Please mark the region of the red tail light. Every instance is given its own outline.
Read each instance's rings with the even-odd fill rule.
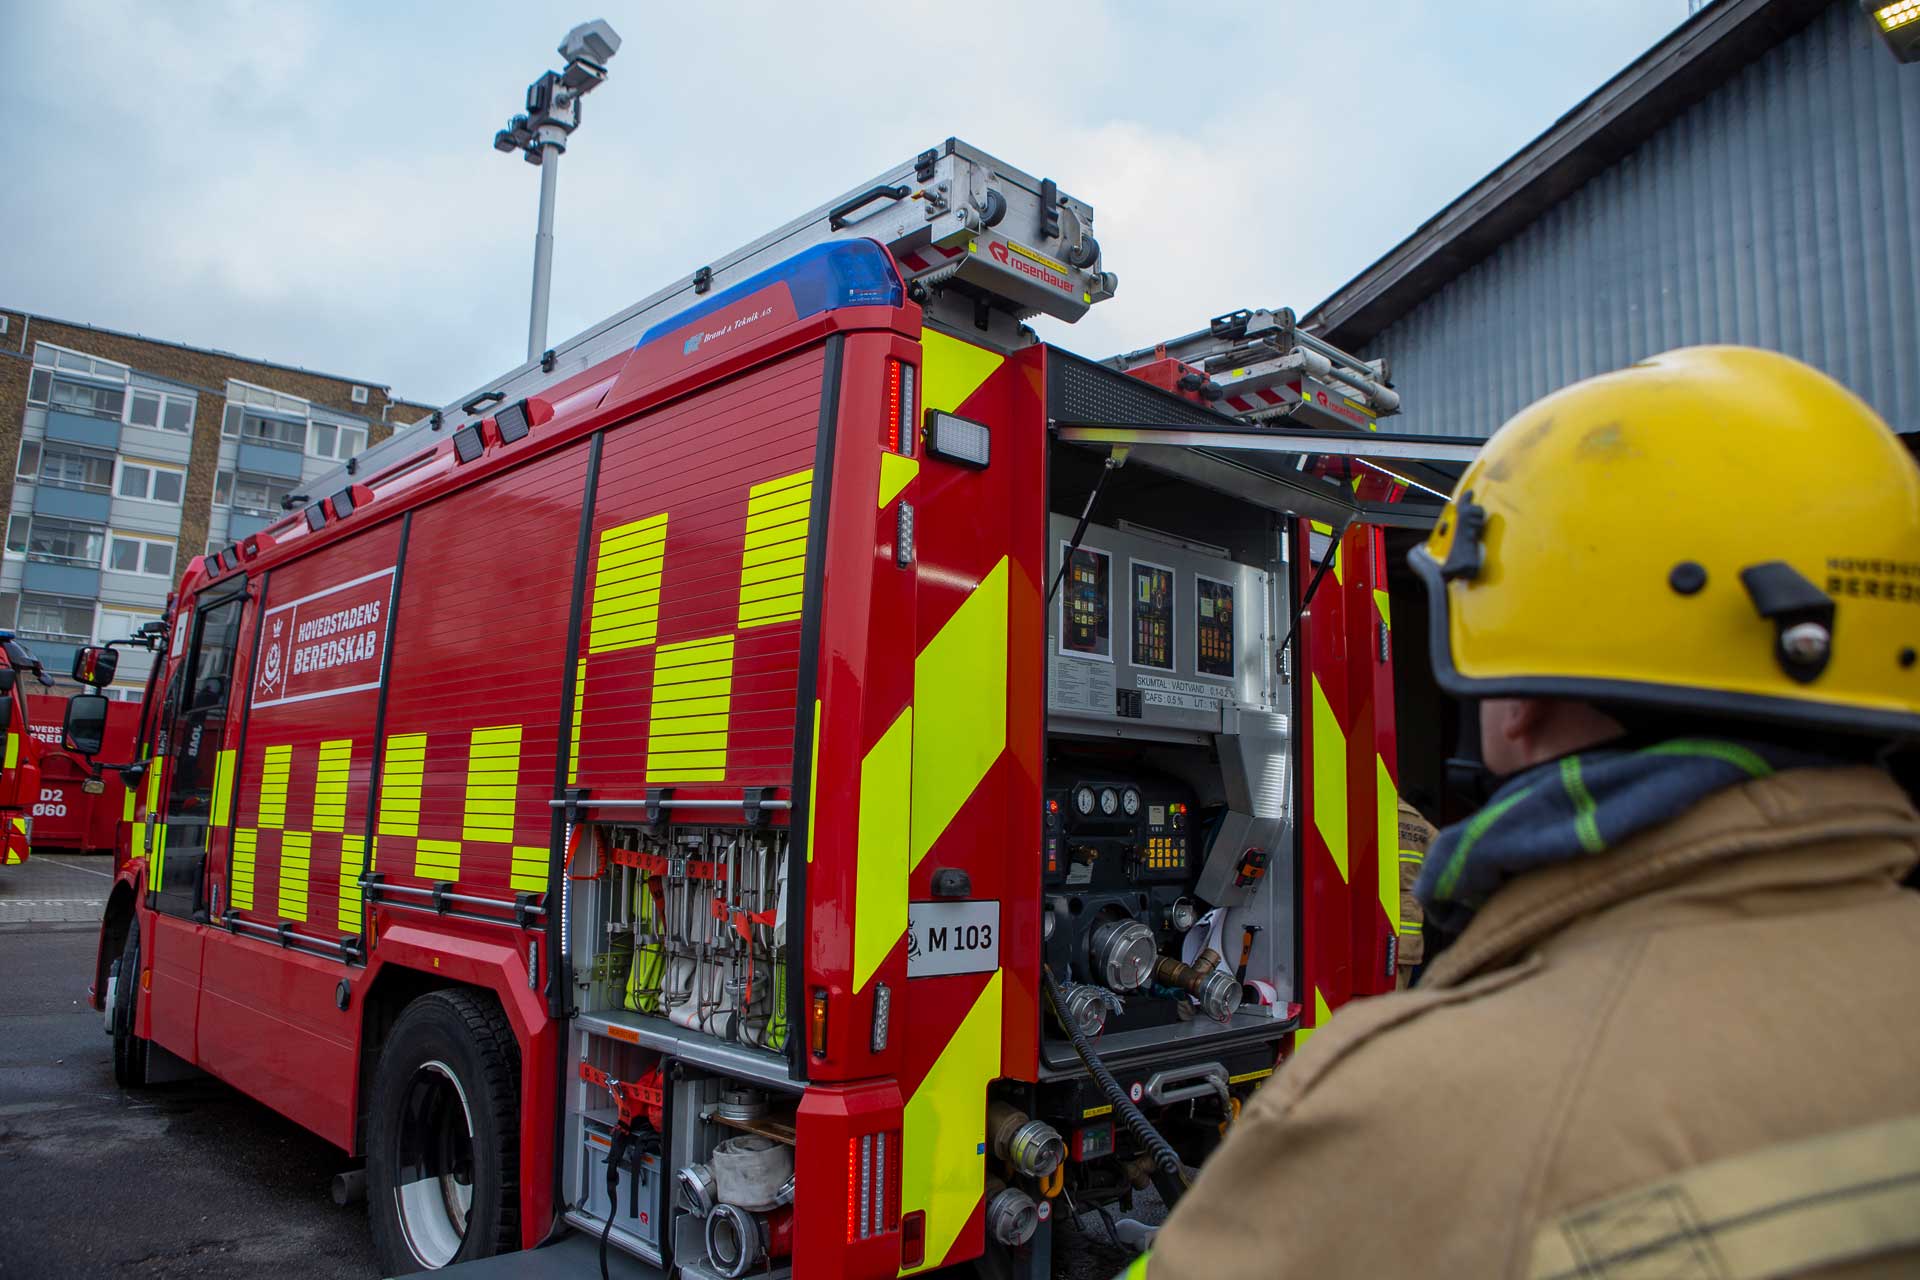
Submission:
[[[898,360],[889,358],[887,365],[886,409],[887,417],[886,446],[893,452],[909,455],[913,454],[913,436],[915,385],[915,367]]]
[[[897,1131],[864,1134],[849,1139],[848,1242],[855,1243],[898,1228],[900,1223],[901,1133]]]

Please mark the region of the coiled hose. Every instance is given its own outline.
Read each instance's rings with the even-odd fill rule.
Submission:
[[[1145,1117],[1101,1061],[1083,1033],[1064,1013],[1064,1002],[1050,967],[1042,964],[1043,985],[1056,1020],[1068,1035],[1074,1050],[1113,1105],[1116,1113],[1150,1155],[1171,1186],[1183,1191],[1190,1185],[1185,1166],[1173,1149]],[[1168,1198],[1167,1209],[1173,1208],[1173,1198]]]

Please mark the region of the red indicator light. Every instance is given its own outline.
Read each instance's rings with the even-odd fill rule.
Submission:
[[[896,453],[900,451],[902,420],[901,402],[902,362],[890,359],[887,363],[887,377],[888,381],[886,402],[888,415],[886,445],[888,449]]]

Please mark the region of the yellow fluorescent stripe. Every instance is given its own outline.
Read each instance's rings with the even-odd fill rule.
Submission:
[[[651,644],[656,640],[662,567],[668,516],[663,512],[601,532],[589,622],[589,652],[603,652]]]
[[[1399,890],[1398,793],[1383,758],[1376,754],[1376,776],[1378,896],[1384,912],[1396,934],[1401,931],[1401,896]]]
[[[411,837],[417,836],[426,741],[425,733],[388,736],[381,774],[378,834]]]
[[[651,741],[656,754],[671,751],[705,751],[724,750],[727,738],[726,732],[722,729],[716,732],[670,733],[665,734],[656,732],[652,737]]]
[[[582,736],[586,662],[582,657],[576,664],[571,737],[569,745],[568,780],[569,786],[577,782]]]
[[[323,741],[319,748],[319,767],[316,779],[313,824],[316,831],[341,833],[344,829],[353,742],[349,739]]]
[[[1006,740],[1008,606],[1010,565],[1004,556],[915,659],[911,846],[908,868],[916,867],[1001,754]]]
[[[278,829],[284,827],[286,800],[290,775],[291,745],[266,747],[262,771],[258,826],[263,829]]]
[[[416,841],[416,857],[414,873],[416,877],[431,880],[456,880],[459,875],[461,848],[459,842],[425,839]]]
[[[234,830],[231,848],[230,905],[237,910],[252,910],[254,906],[254,887],[257,834],[256,830],[243,828]]]
[[[365,837],[360,835],[344,835],[342,839],[338,902],[338,924],[341,931],[350,934],[360,933],[362,926],[362,904],[358,882],[363,868]]]
[[[725,738],[730,704],[735,637],[728,635],[659,646],[657,654],[645,776],[656,781],[723,781],[726,762]],[[718,734],[719,743],[689,750],[685,738]]]
[[[904,457],[887,450],[882,450],[877,502],[879,509],[886,508],[917,475],[919,464],[916,459]]]
[[[281,838],[280,862],[278,892],[278,911],[282,918],[305,922],[307,918],[308,891],[311,845],[311,835],[305,832],[283,831]]]
[[[856,995],[864,987],[906,930],[908,877],[907,849],[914,768],[914,708],[907,708],[863,758],[860,775],[854,928],[853,982]]]
[[[1000,1074],[1003,972],[996,970],[925,1078],[907,1102],[903,1114],[902,1210],[925,1212],[925,1266],[940,1266],[981,1198],[985,1168],[980,1119],[989,1083]]]
[[[1347,743],[1343,730],[1335,716],[1319,677],[1312,676],[1312,722],[1314,822],[1330,852],[1343,881],[1349,880]]]
[[[1325,1026],[1331,1016],[1331,1011],[1320,989],[1316,986],[1313,992],[1313,1000],[1315,1012],[1314,1026],[1301,1028],[1295,1032],[1295,1053],[1303,1048],[1316,1030]]]
[[[515,846],[512,851],[510,885],[515,891],[543,892],[548,888],[549,852],[545,847],[527,847]]]
[[[812,725],[812,739],[809,774],[809,788],[806,821],[806,857],[810,864],[814,858],[814,834],[817,805],[819,770],[819,753],[822,705],[820,700],[816,699],[813,710]]]
[[[508,842],[512,840],[522,725],[475,728],[471,733],[468,773],[463,820],[463,840]]]
[[[749,492],[737,625],[744,628],[794,619],[800,616],[804,592],[805,538],[812,497],[812,470],[808,470],[753,486]]]
[[[4,764],[5,769],[12,769],[16,767],[19,759],[20,743],[19,733],[9,732],[6,737]]]
[[[1391,630],[1391,611],[1389,593],[1384,590],[1375,588],[1372,593],[1377,608],[1383,623]]]
[[[956,410],[1003,364],[1004,356],[926,328],[922,334],[923,359],[922,374],[924,408],[951,412]]]
[[[225,828],[230,820],[235,750],[220,750],[216,757],[214,792],[212,800],[211,825],[217,828]]]

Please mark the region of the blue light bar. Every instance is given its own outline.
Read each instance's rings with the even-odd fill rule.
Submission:
[[[859,239],[816,245],[647,329],[635,347],[642,346],[667,333],[671,333],[781,281],[788,286],[799,319],[843,307],[876,305],[901,306],[904,294],[903,284],[889,255],[875,240]]]

